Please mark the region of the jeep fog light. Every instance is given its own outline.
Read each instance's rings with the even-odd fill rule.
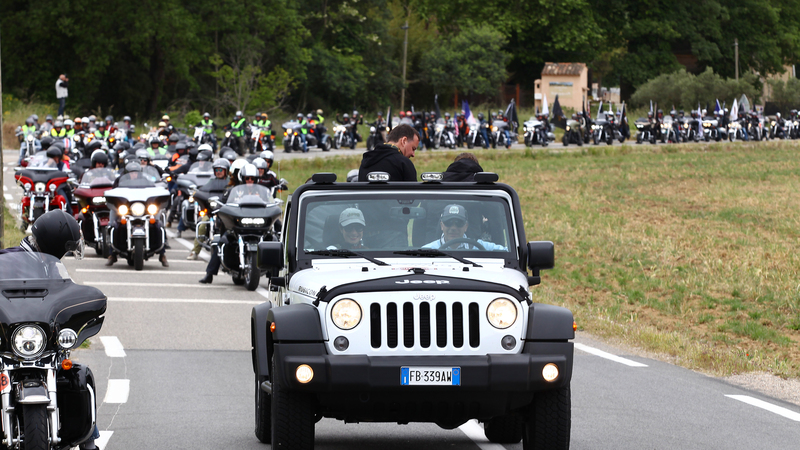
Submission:
[[[490,303],[487,309],[487,317],[491,325],[499,329],[505,329],[513,325],[517,317],[517,311],[513,302],[505,298],[497,298]]]
[[[549,363],[545,365],[542,371],[542,376],[546,381],[551,382],[558,378],[559,374],[558,368],[554,363]]]
[[[313,378],[314,374],[313,369],[308,365],[304,364],[299,366],[296,370],[296,377],[299,382],[303,384],[310,382]]]
[[[362,315],[361,309],[357,302],[351,299],[341,299],[334,304],[331,311],[331,317],[334,324],[341,329],[345,330],[349,330],[357,326],[360,322]]]
[[[512,350],[516,345],[516,340],[513,336],[509,335],[505,335],[501,340],[501,346],[506,350]]]
[[[338,351],[346,351],[349,346],[349,341],[346,337],[342,336],[338,336],[334,341],[334,348]]]

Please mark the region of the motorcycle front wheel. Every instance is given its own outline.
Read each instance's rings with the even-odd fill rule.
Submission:
[[[22,405],[24,425],[24,446],[25,450],[49,450],[49,441],[47,405],[43,404],[31,404],[29,405]]]
[[[137,272],[143,270],[144,254],[144,241],[141,239],[137,239],[134,243],[134,252],[133,256],[134,268]]]
[[[249,255],[249,267],[245,273],[245,281],[246,287],[249,291],[253,291],[257,289],[259,284],[260,276],[260,270],[257,264],[257,253],[254,252]]]

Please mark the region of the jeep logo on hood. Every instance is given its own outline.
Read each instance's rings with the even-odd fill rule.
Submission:
[[[395,281],[395,284],[435,284],[439,285],[444,284],[450,284],[449,280],[412,280],[404,279],[406,280],[399,281]]]

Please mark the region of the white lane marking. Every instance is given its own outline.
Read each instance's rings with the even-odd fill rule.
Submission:
[[[100,339],[105,349],[107,356],[112,357],[125,357],[126,354],[122,345],[118,338],[115,336],[101,336]]]
[[[256,290],[257,293],[261,295],[265,298],[269,300],[269,292],[264,288],[259,286]]]
[[[104,450],[109,440],[113,434],[113,431],[101,431],[99,432],[100,436],[101,437],[95,440],[95,444],[99,450]]]
[[[109,379],[107,390],[103,403],[116,404],[126,403],[128,399],[130,388],[130,380],[124,379]]]
[[[469,420],[458,428],[468,437],[482,450],[505,450],[505,447],[499,444],[489,442],[489,441],[485,436],[483,427],[475,420]]]
[[[3,185],[3,190],[6,191],[8,190],[8,187],[5,185]]]
[[[727,397],[758,407],[787,418],[800,423],[800,413],[795,412],[790,410],[752,397],[743,395],[724,395]]]
[[[13,196],[11,194],[5,193],[4,194],[4,198],[9,201],[11,201],[13,200]]]
[[[96,273],[124,273],[128,275],[139,274],[151,276],[154,275],[190,275],[205,274],[205,271],[176,271],[167,269],[163,270],[150,270],[136,271],[127,267],[119,269],[85,269],[79,268],[74,270],[77,272]],[[124,265],[128,266],[124,261],[120,261]]]
[[[153,283],[116,282],[90,281],[86,281],[81,284],[93,286],[118,286],[141,287],[153,287]],[[202,285],[198,283],[192,284],[182,284],[170,283],[168,287],[190,288],[201,287],[204,289],[227,289],[231,286],[217,285]]]
[[[256,301],[238,300],[216,299],[189,299],[167,298],[138,298],[116,297],[108,297],[108,301],[119,302],[159,303],[190,303],[213,304],[237,304],[258,305],[264,302]]]
[[[647,365],[611,354],[598,349],[593,348],[579,343],[575,343],[574,346],[575,348],[585,352],[616,362],[632,367],[648,367]]]
[[[172,238],[178,243],[190,250],[192,250],[194,246],[193,242],[189,242],[189,241],[183,238],[177,238],[175,233],[171,231],[167,230],[168,236]],[[205,250],[201,250],[199,255],[203,260],[208,261],[210,258],[210,254]]]

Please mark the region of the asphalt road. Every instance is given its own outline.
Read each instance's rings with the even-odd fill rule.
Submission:
[[[98,381],[98,420],[102,449],[165,449],[210,448],[267,449],[254,436],[253,396],[254,382],[250,358],[249,319],[251,306],[266,300],[263,289],[251,292],[233,284],[230,277],[218,276],[210,287],[197,282],[203,275],[204,261],[186,261],[192,233],[184,232],[185,239],[170,238],[169,268],[163,268],[154,258],[145,263],[144,271],[136,272],[122,260],[110,268],[92,252],[84,261],[64,260],[75,282],[93,285],[101,289],[109,298],[105,324],[99,335],[91,339],[91,348],[74,352],[74,359],[91,367]],[[700,448],[707,449],[798,448],[800,437],[800,407],[666,363],[631,355],[578,333],[572,389],[572,449],[651,449]],[[472,421],[455,430],[443,430],[431,424],[348,424],[326,419],[316,425],[316,446],[320,449],[380,449],[439,448],[497,450],[522,448],[521,444],[502,446],[486,442],[480,425]],[[4,195],[12,204],[19,201],[20,190],[13,183],[13,152],[5,152]]]

